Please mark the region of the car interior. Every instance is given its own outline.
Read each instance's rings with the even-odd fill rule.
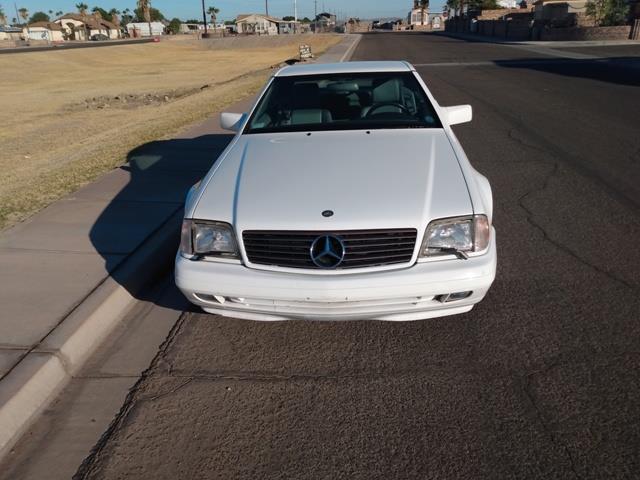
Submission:
[[[320,76],[276,78],[262,100],[249,124],[250,132],[282,130],[288,127],[321,126],[338,129],[353,126],[372,127],[393,124],[399,126],[440,127],[436,114],[425,93],[412,75],[399,74],[375,76],[367,75],[318,77]]]

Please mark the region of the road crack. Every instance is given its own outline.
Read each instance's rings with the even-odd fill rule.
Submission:
[[[543,413],[536,401],[533,393],[531,390],[531,382],[535,376],[546,372],[560,365],[559,363],[549,365],[548,367],[540,371],[527,375],[522,388],[525,396],[533,409],[537,419],[544,431],[551,440],[552,443],[562,449],[568,460],[570,468],[576,479],[581,480],[582,476],[578,472],[576,468],[576,464],[572,454],[567,444],[559,440],[545,420]]]
[[[596,264],[589,261],[561,242],[553,239],[544,227],[535,220],[535,214],[530,208],[526,206],[525,202],[528,197],[536,193],[540,193],[547,189],[551,181],[557,174],[559,170],[559,162],[554,162],[551,170],[545,178],[541,186],[528,191],[519,197],[517,203],[526,213],[526,219],[529,224],[536,229],[541,232],[543,236],[543,240],[553,245],[558,249],[569,255],[579,262],[604,275],[613,281],[633,290],[635,286],[624,279],[617,276],[611,272],[600,267]]]

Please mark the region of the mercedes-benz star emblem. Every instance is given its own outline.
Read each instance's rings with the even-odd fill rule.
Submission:
[[[342,262],[346,253],[343,241],[337,237],[330,235],[324,235],[315,239],[310,248],[310,256],[315,265],[321,268],[329,269],[338,267]]]

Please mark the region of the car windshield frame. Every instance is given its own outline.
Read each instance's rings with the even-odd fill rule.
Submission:
[[[365,72],[314,74],[306,75],[274,76],[255,107],[244,127],[242,134],[256,134],[337,131],[394,129],[442,129],[443,125],[429,96],[413,71],[396,71],[392,72]],[[404,105],[405,97],[400,98],[400,107],[415,108],[415,114],[408,110],[396,112],[383,112],[370,118],[361,112],[359,118],[333,119],[333,111],[315,107],[309,110],[299,109],[301,111],[312,112],[317,115],[324,116],[321,112],[326,112],[331,121],[259,127],[253,126],[258,122],[258,118],[275,110],[282,106],[278,101],[285,103],[290,107],[288,120],[292,121],[294,110],[293,104],[300,101],[300,97],[289,94],[284,101],[284,96],[277,90],[289,88],[291,92],[294,85],[314,84],[319,96],[315,99],[320,105],[322,95],[327,96],[333,94],[338,97],[341,84],[345,84],[346,91],[341,93],[346,97],[350,95],[361,98],[359,94],[371,96],[369,110],[376,105],[392,110],[395,102],[389,101],[376,103],[374,90],[384,84],[395,80],[400,82],[399,95],[409,95],[409,100],[413,99],[412,105]],[[337,85],[336,91],[320,92],[319,82],[329,85]],[[371,80],[370,91],[360,90],[358,80],[365,81]],[[368,106],[361,106],[361,99],[359,104],[351,107],[354,111],[359,108],[363,110]],[[273,104],[271,97],[275,94],[280,95]],[[282,109],[276,113],[286,116]],[[377,82],[381,82],[377,87],[373,87]]]

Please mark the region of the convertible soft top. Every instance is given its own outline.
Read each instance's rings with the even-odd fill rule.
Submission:
[[[401,61],[376,61],[374,62],[351,62],[318,64],[301,64],[285,67],[276,72],[274,76],[279,77],[310,75],[319,75],[349,73],[395,72],[405,72],[414,71],[414,67],[407,62]]]

